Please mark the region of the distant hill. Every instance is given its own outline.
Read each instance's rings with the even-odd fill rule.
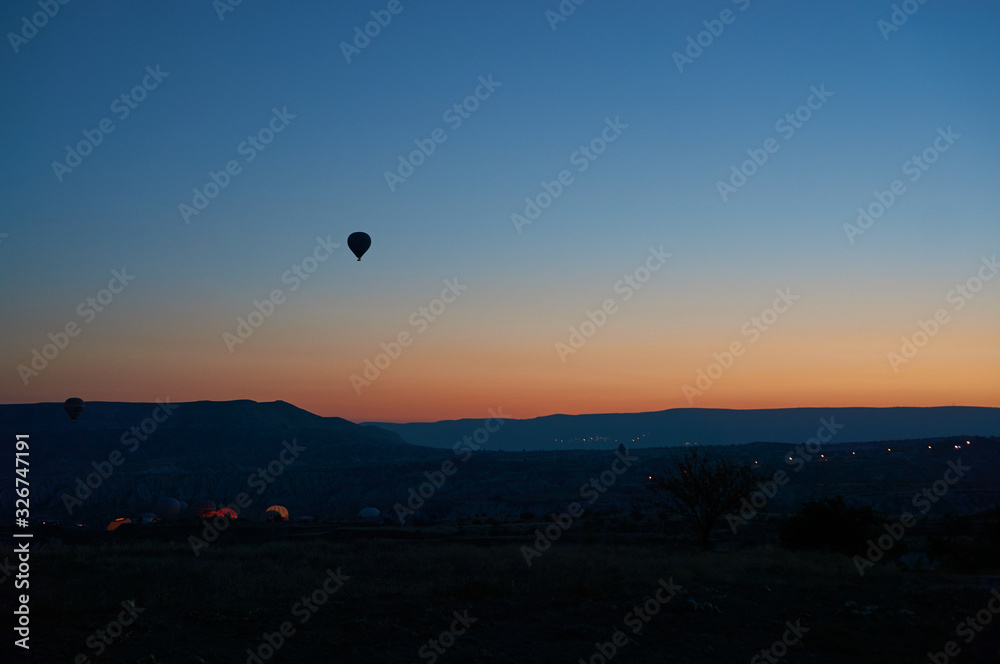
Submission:
[[[532,450],[611,449],[622,443],[631,448],[666,447],[682,445],[688,442],[709,445],[763,442],[800,443],[815,435],[823,426],[823,419],[841,426],[832,439],[834,443],[865,441],[913,439],[963,435],[1000,436],[1000,407],[950,407],[838,408],[799,408],[746,410],[685,408],[643,413],[560,415],[508,421],[488,439],[483,449],[513,451]],[[450,447],[483,425],[483,420],[463,419],[425,423],[372,423],[379,427],[396,433],[411,444],[435,447]]]
[[[303,445],[318,446],[337,457],[378,457],[411,447],[395,434],[375,427],[364,427],[340,418],[318,416],[285,402],[259,403],[248,400],[223,402],[203,401],[164,405],[153,403],[88,402],[82,415],[74,423],[66,414],[61,403],[0,405],[0,433],[29,433],[33,443],[31,458],[47,471],[103,456],[115,449],[121,450],[136,464],[155,462],[182,468],[229,467],[265,463],[281,451],[283,439],[299,438]],[[148,444],[142,440],[144,425],[149,439]]]
[[[341,418],[320,417],[285,402],[261,403],[243,400],[224,402],[202,401],[176,404],[167,409],[155,403],[88,402],[82,415],[73,423],[59,403],[0,405],[0,434],[13,454],[14,434],[29,434],[31,498],[33,513],[55,518],[68,517],[59,496],[79,479],[99,471],[100,467],[113,470],[79,512],[100,514],[103,519],[121,506],[148,512],[160,495],[187,501],[206,499],[222,503],[249,489],[248,477],[271,464],[279,472],[259,500],[295,503],[299,514],[334,505],[354,495],[392,464],[420,460],[439,452],[409,445],[393,433],[374,427],[357,425]],[[13,515],[13,472],[0,477],[0,510]],[[278,460],[291,441],[303,449],[294,460],[290,451],[284,452],[285,465]],[[349,474],[353,482],[344,483],[343,475]],[[355,509],[353,501],[342,509]],[[112,457],[120,463],[108,466]]]
[[[634,462],[592,509],[620,513],[640,507],[647,473],[663,472],[685,441],[710,444],[760,442],[734,448],[734,453],[765,468],[785,467],[784,456],[822,427],[822,418],[844,427],[824,446],[826,461],[810,464],[777,499],[775,510],[791,509],[810,497],[842,492],[890,511],[909,500],[913,492],[939,479],[948,461],[960,458],[974,467],[961,486],[948,493],[949,510],[972,514],[1000,503],[996,482],[1000,459],[1000,429],[998,408],[798,409],[745,411],[692,409],[636,414],[559,416],[507,421],[484,441],[483,451],[451,450],[452,444],[476,433],[483,420],[385,426],[359,425],[340,418],[318,416],[284,402],[183,402],[168,416],[158,404],[91,402],[75,424],[57,403],[0,405],[0,435],[12,451],[15,434],[29,434],[32,518],[82,523],[100,528],[114,518],[152,511],[158,497],[167,496],[190,503],[203,499],[229,505],[243,492],[253,498],[240,517],[261,520],[267,505],[284,504],[294,516],[353,518],[362,507],[373,506],[392,516],[396,503],[410,503],[418,487],[427,500],[420,517],[450,518],[550,513],[581,497],[580,488],[609,469],[621,441],[633,450]],[[0,480],[1,526],[14,516],[14,473],[5,473]],[[92,483],[91,494],[69,512],[64,497],[86,480]],[[441,470],[448,462],[454,473],[441,487]],[[298,451],[294,457],[288,450],[293,440]],[[266,483],[259,479],[262,470],[270,475]]]

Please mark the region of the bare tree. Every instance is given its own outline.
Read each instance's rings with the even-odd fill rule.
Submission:
[[[703,548],[708,548],[711,532],[726,513],[739,508],[741,501],[756,489],[761,478],[753,468],[728,457],[694,446],[686,451],[662,477],[650,476],[649,485],[655,496],[654,503],[664,509],[693,519]]]

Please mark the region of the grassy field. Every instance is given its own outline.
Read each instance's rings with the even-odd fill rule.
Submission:
[[[934,572],[907,572],[881,563],[861,577],[848,556],[819,553],[793,553],[769,545],[729,552],[674,551],[662,546],[558,541],[528,568],[517,542],[486,546],[477,543],[374,540],[338,542],[312,540],[209,547],[195,557],[186,542],[46,546],[32,557],[33,654],[38,662],[88,662],[235,662],[274,661],[302,663],[327,662],[746,662],[784,637],[791,642],[783,662],[927,662],[927,651],[941,652],[949,640],[957,640],[962,650],[956,662],[995,661],[1000,647],[1000,626],[988,625],[968,644],[955,636],[956,624],[986,607],[991,596],[989,578]],[[101,643],[98,629],[114,635],[124,600],[133,600],[140,611],[110,644]],[[671,580],[682,588],[664,604],[655,600],[657,589]],[[324,580],[339,572],[340,581],[323,587]],[[778,644],[770,653],[783,654],[785,646]],[[798,625],[801,633],[787,633],[790,625]]]

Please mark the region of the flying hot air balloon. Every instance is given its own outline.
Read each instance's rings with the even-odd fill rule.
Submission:
[[[71,418],[72,421],[75,422],[84,409],[84,401],[79,398],[69,398],[64,403],[64,409]]]
[[[348,246],[357,257],[357,260],[360,261],[362,256],[367,252],[371,245],[371,238],[367,233],[361,232],[353,232],[348,238]]]

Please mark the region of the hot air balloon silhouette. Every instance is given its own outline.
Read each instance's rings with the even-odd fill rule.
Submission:
[[[176,499],[169,497],[160,497],[155,504],[154,511],[160,519],[174,519],[178,517],[181,511],[181,503]]]
[[[353,232],[348,238],[348,246],[353,253],[357,256],[357,260],[360,261],[362,256],[367,252],[371,245],[371,238],[366,232]]]
[[[64,409],[71,418],[74,423],[84,409],[84,401],[79,398],[69,398],[64,403]]]

